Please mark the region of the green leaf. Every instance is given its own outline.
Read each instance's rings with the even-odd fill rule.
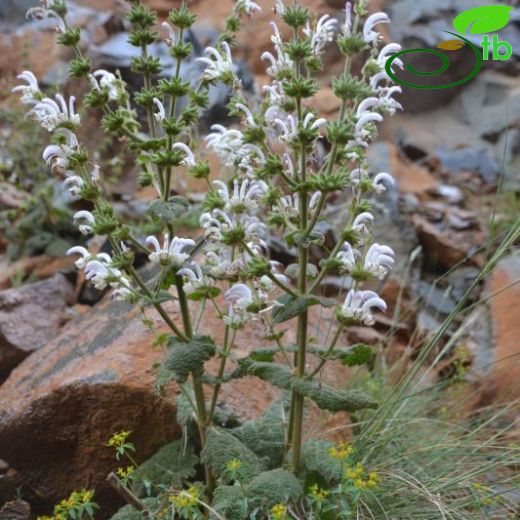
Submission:
[[[140,498],[148,496],[148,494],[146,482],[154,482],[153,490],[157,490],[161,485],[170,488],[182,489],[184,481],[196,475],[196,466],[198,463],[198,458],[195,454],[193,445],[189,442],[186,446],[182,440],[177,440],[163,447],[154,455],[136,469],[133,475],[132,491]]]
[[[216,352],[215,345],[211,337],[207,336],[195,336],[191,341],[184,343],[175,337],[171,337],[168,343],[171,348],[171,350],[164,362],[160,366],[156,387],[160,392],[164,386],[172,381],[176,381],[180,383],[185,383],[191,373],[198,375],[203,374],[204,362],[210,359]]]
[[[363,344],[357,344],[343,354],[340,354],[339,358],[343,364],[349,366],[349,367],[366,365],[371,361],[374,355],[374,351],[370,346]]]
[[[371,408],[377,408],[378,404],[373,399],[363,392],[358,390],[351,390],[345,391],[335,389],[320,382],[298,378],[294,378],[292,386],[294,390],[313,400],[320,409],[336,412],[342,411],[353,412],[364,409]]]
[[[230,482],[232,477],[227,469],[228,462],[233,459],[238,459],[242,464],[240,469],[243,479],[247,481],[262,472],[265,468],[263,461],[251,450],[232,434],[222,429],[213,428],[208,431],[206,443],[201,453],[201,461],[209,467],[214,473],[218,477],[222,479],[226,482]]]
[[[247,504],[242,489],[238,486],[220,486],[215,489],[212,506],[215,511],[226,518],[238,520],[246,520],[248,517]]]
[[[510,17],[510,13],[513,7],[504,5],[493,5],[489,6],[483,6],[464,11],[454,19],[453,25],[456,31],[462,34],[484,34],[498,31],[508,24]]]
[[[251,497],[251,500],[259,505],[270,507],[278,503],[297,502],[303,493],[303,489],[301,483],[291,472],[281,469],[276,469],[261,473],[251,480],[246,489],[247,495]]]
[[[159,220],[165,223],[171,223],[175,220],[185,215],[189,208],[189,202],[183,197],[173,196],[167,202],[158,200],[151,203],[148,210],[149,213],[154,219]]]
[[[328,451],[334,444],[324,440],[311,440],[306,442],[302,446],[302,454],[301,454],[303,466],[305,467],[306,473],[316,473],[322,477],[328,484],[332,484],[341,480],[342,472],[342,466],[341,462],[328,456]]]
[[[295,297],[289,294],[287,294],[278,299],[278,301],[282,306],[276,306],[272,313],[273,323],[278,324],[289,320],[297,316],[312,306],[320,304],[325,307],[331,307],[335,305],[336,301],[331,299],[314,296],[301,296]]]

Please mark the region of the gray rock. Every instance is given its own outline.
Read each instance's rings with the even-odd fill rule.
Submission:
[[[456,308],[456,303],[449,294],[447,290],[444,291],[434,286],[432,286],[425,282],[419,282],[416,287],[416,291],[418,295],[424,303],[424,306],[429,309],[435,311],[436,314],[446,316],[450,314]]]
[[[31,509],[30,505],[26,502],[22,500],[18,500],[14,501],[8,502],[0,509],[0,520],[30,520],[31,516]]]
[[[13,368],[32,352],[41,348],[58,333],[66,318],[65,313],[67,306],[74,302],[74,287],[63,274],[58,274],[48,280],[0,292],[0,382],[4,379]]]
[[[479,147],[467,147],[458,149],[437,149],[436,154],[444,168],[451,173],[456,173],[464,171],[468,171],[478,173],[485,182],[491,185],[495,185],[498,179],[499,170],[499,166],[495,158],[488,149]]]

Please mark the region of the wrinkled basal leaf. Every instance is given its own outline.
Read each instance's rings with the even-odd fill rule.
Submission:
[[[484,34],[498,31],[503,28],[508,24],[510,17],[510,13],[513,7],[504,5],[493,5],[489,6],[483,6],[468,10],[463,12],[455,18],[453,25],[456,31],[462,34]]]
[[[437,48],[444,50],[451,51],[455,51],[465,46],[465,42],[458,40],[447,40],[442,42],[437,45]]]

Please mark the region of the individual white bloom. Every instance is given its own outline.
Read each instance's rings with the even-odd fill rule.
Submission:
[[[223,55],[216,50],[214,47],[206,47],[205,52],[209,57],[196,58],[198,59],[196,60],[207,65],[204,72],[204,78],[209,81],[215,80],[224,77],[232,76],[234,72],[234,66],[232,58],[231,50],[227,42],[222,42],[221,45],[224,51]]]
[[[40,90],[38,82],[34,74],[30,71],[24,71],[16,78],[27,82],[27,85],[19,85],[13,88],[11,92],[22,92],[21,102],[25,104],[36,104],[42,98],[42,94]]]
[[[75,225],[77,225],[80,232],[85,235],[90,234],[94,232],[95,218],[93,214],[88,211],[83,210],[74,214],[73,219]]]
[[[198,264],[194,264],[187,267],[181,269],[176,273],[180,276],[184,277],[186,281],[183,287],[186,294],[192,294],[197,291],[204,288],[211,286],[210,278],[206,279],[203,272],[201,268]]]
[[[110,265],[96,259],[88,262],[85,268],[85,278],[92,283],[96,289],[103,290],[109,286],[116,290],[114,296],[118,299],[126,299],[131,293],[131,284],[128,278],[118,269],[111,267]]]
[[[398,44],[394,43],[390,43],[383,47],[380,52],[377,59],[377,63],[381,68],[381,69],[385,70],[386,64],[389,58],[394,54],[400,51],[402,47]],[[404,63],[398,57],[391,63],[401,69],[405,68],[404,67]]]
[[[350,290],[347,295],[343,304],[339,312],[342,317],[349,320],[354,320],[368,326],[375,324],[375,319],[372,309],[378,309],[385,312],[387,308],[386,304],[374,291],[360,291]]]
[[[273,21],[269,22],[273,30],[273,34],[271,37],[271,41],[275,47],[276,46],[283,47],[283,41],[280,30],[279,29],[276,23],[276,22]]]
[[[342,27],[342,34],[344,37],[348,37],[351,35],[352,29],[352,6],[351,2],[347,2],[345,8],[345,21]]]
[[[257,12],[261,12],[262,10],[260,6],[256,3],[250,0],[238,0],[237,5],[237,9],[243,10],[244,13],[250,16],[256,11]]]
[[[285,6],[283,2],[283,0],[275,0],[274,12],[277,14],[282,15],[285,13]]]
[[[366,43],[373,44],[371,43],[377,44],[380,38],[380,34],[373,30],[375,26],[381,23],[390,23],[390,18],[386,14],[382,12],[377,12],[368,17],[365,23],[363,31],[363,36]]]
[[[172,149],[176,149],[180,150],[185,154],[185,158],[182,160],[181,164],[187,167],[192,167],[196,165],[196,163],[194,155],[190,148],[186,144],[179,142],[172,145]]]
[[[291,114],[284,120],[278,119],[274,121],[281,131],[280,139],[285,142],[290,142],[297,138],[298,134],[298,126],[295,119]],[[316,130],[327,124],[327,120],[324,118],[317,118],[313,113],[309,112],[305,117],[302,124],[304,130]]]
[[[58,130],[58,132],[66,136],[66,143],[57,145],[57,144],[50,145],[46,147],[43,153],[43,159],[51,169],[55,173],[63,175],[68,170],[70,163],[70,155],[78,151],[79,143],[76,135],[68,129],[63,128]]]
[[[349,273],[353,271],[356,265],[356,255],[358,252],[354,250],[349,242],[345,242],[341,251],[337,254],[336,259],[341,262],[342,266],[341,265],[341,270],[345,272]]]
[[[246,121],[248,125],[252,127],[256,127],[257,125],[255,121],[253,115],[251,111],[248,107],[241,103],[235,103],[234,107],[244,113],[246,117]]]
[[[288,173],[290,178],[294,177],[296,172],[295,169],[293,161],[289,153],[284,153],[282,160],[283,165],[286,169]]]
[[[226,166],[233,166],[237,158],[238,151],[240,150],[243,145],[243,134],[239,130],[233,129],[227,129],[221,125],[216,124],[211,127],[212,132],[206,138],[206,140],[208,147],[212,148]]]
[[[97,255],[93,255],[85,248],[81,246],[76,246],[69,249],[66,254],[69,255],[81,255],[75,263],[75,265],[79,270],[85,267],[90,260],[96,260],[108,266],[112,264],[112,260],[109,254],[105,253],[98,253]]]
[[[226,247],[220,249],[208,251],[206,255],[207,260],[206,265],[211,276],[218,279],[236,279],[240,271],[243,267],[244,263],[240,257],[232,259],[231,253],[231,249]]]
[[[288,115],[282,107],[285,100],[285,97],[282,90],[282,83],[274,80],[271,85],[264,86],[263,89],[269,95],[269,105],[264,114],[265,121],[269,124],[274,122],[277,119],[285,119]]]
[[[93,72],[92,75],[91,81],[94,87],[98,89],[106,88],[108,92],[109,98],[112,100],[117,100],[119,96],[119,81],[117,77],[112,73],[104,69],[100,69]]]
[[[239,328],[245,324],[249,319],[250,315],[246,309],[254,303],[253,294],[250,288],[244,284],[236,284],[229,289],[225,294],[225,298],[228,306],[228,313],[222,318],[225,324],[234,328]]]
[[[402,93],[402,88],[398,86],[395,86],[390,88],[384,89],[381,92],[380,103],[380,107],[385,110],[391,115],[395,114],[397,110],[404,110],[401,104],[395,100],[392,96],[398,93]]]
[[[279,210],[286,219],[290,221],[298,220],[300,213],[300,195],[296,193],[294,194],[285,196],[280,199],[280,203],[278,207],[274,208],[275,210]],[[317,207],[322,193],[316,190],[311,196],[308,203],[308,210],[312,216]]]
[[[370,79],[370,85],[373,90],[377,92],[386,87],[381,87],[380,88],[379,83],[383,81],[390,82],[391,80],[387,73],[384,71],[380,71],[372,76]]]
[[[61,33],[66,33],[66,27],[64,22],[62,18],[52,9],[50,9],[48,3],[45,1],[41,1],[41,7],[34,7],[28,10],[26,14],[26,19],[35,19],[42,20],[46,18],[53,18],[57,21],[57,25],[56,30]]]
[[[125,301],[129,299],[129,297],[133,295],[133,291],[128,287],[124,284],[130,283],[128,279],[124,279],[125,281],[126,282],[122,283],[120,287],[114,290],[112,294],[112,298],[119,301]]]
[[[356,115],[357,118],[360,118],[365,112],[369,112],[371,108],[379,106],[380,102],[380,99],[376,97],[370,97],[365,99],[359,104]]]
[[[368,235],[370,231],[368,226],[371,226],[374,220],[374,218],[372,214],[368,212],[363,212],[355,218],[354,223],[353,221],[352,229],[356,232],[364,236]]]
[[[76,198],[80,198],[82,190],[84,186],[84,181],[81,177],[76,175],[73,175],[66,178],[63,184],[69,191],[72,197]]]
[[[337,24],[338,23],[336,19],[332,18],[328,14],[324,14],[318,21],[314,30],[311,29],[309,22],[307,24],[304,30],[304,34],[311,39],[311,46],[313,54],[317,55],[321,53],[327,44],[328,43],[333,42]]]
[[[246,211],[250,212],[258,208],[258,201],[268,192],[268,185],[263,181],[252,181],[246,178],[240,186],[238,179],[233,181],[233,192],[230,193],[226,184],[219,180],[213,181],[213,184],[218,187],[217,191],[225,203],[224,210],[229,212],[242,213]]]
[[[260,167],[264,165],[266,161],[264,152],[262,150],[258,145],[248,143],[243,145],[237,153],[238,165],[239,168],[245,171],[245,174],[252,175],[255,167]]]
[[[266,70],[267,74],[274,77],[278,76],[282,72],[290,70],[294,67],[294,63],[289,56],[289,55],[282,50],[282,43],[280,38],[280,43],[275,43],[274,48],[276,55],[276,57],[271,53],[267,51],[262,53],[260,57],[263,61],[267,61],[271,64]],[[276,41],[279,39],[275,36],[270,37]],[[277,30],[279,29],[273,24]]]
[[[163,30],[167,35],[167,39],[166,37],[165,42],[170,48],[176,44],[176,37],[174,29],[171,24],[165,21],[166,22],[162,22],[161,26]]]
[[[383,121],[383,117],[381,114],[374,112],[363,112],[358,116],[358,120],[355,126],[355,133],[356,137],[361,145],[367,146],[365,142],[364,142],[367,137],[369,137],[370,133],[365,127],[370,123],[379,122]]]
[[[90,176],[93,183],[97,185],[99,185],[100,181],[100,166],[96,164],[95,164],[90,172]]]
[[[154,105],[158,108],[158,112],[154,113],[154,118],[160,123],[162,123],[166,118],[167,117],[165,108],[163,104],[158,98],[154,97],[153,100]]]
[[[71,127],[76,128],[81,122],[79,115],[75,113],[74,104],[75,100],[74,95],[70,97],[68,105],[60,94],[56,94],[56,99],[58,103],[49,98],[45,98],[41,101],[37,103],[29,113],[33,118],[41,124],[41,126],[49,131],[53,131],[58,127]]]
[[[388,246],[373,243],[368,250],[365,256],[364,269],[380,279],[384,279],[387,274],[393,269],[395,262],[395,254],[393,249]]]
[[[175,236],[171,242],[168,234],[166,233],[162,248],[161,247],[156,237],[152,236],[147,237],[146,242],[147,246],[152,246],[154,250],[149,256],[149,260],[154,263],[159,263],[164,266],[168,265],[172,265],[176,267],[180,267],[189,259],[190,254],[185,252],[186,248],[195,246],[195,242],[191,239],[187,239],[176,237]]]
[[[388,187],[395,187],[395,182],[392,176],[387,173],[382,172],[378,174],[374,177],[373,184],[374,189],[378,195],[386,191]]]
[[[200,224],[205,230],[205,237],[209,240],[220,242],[226,239],[230,234],[235,235],[241,234],[246,242],[251,242],[263,244],[262,238],[265,234],[265,224],[256,217],[245,214],[236,215],[234,214],[229,215],[220,209],[216,209],[209,213],[205,213],[200,216]]]

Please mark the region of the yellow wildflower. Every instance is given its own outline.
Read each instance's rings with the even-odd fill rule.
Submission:
[[[332,447],[328,450],[328,455],[335,459],[340,461],[345,459],[352,453],[353,449],[348,443],[344,442]]]
[[[358,462],[355,467],[356,468],[347,468],[345,474],[348,479],[354,480],[358,479],[363,475],[364,469],[362,464]]]
[[[359,478],[354,481],[354,484],[357,489],[365,489],[367,486],[367,481],[364,480],[360,478]]]
[[[196,486],[192,486],[187,490],[181,491],[180,495],[173,495],[169,497],[169,501],[177,508],[182,509],[188,509],[196,506],[198,502],[199,492],[198,488]]]
[[[128,466],[126,469],[121,467],[120,467],[116,470],[116,474],[122,479],[128,479],[133,474],[135,470],[135,466]]]
[[[234,458],[236,459],[232,459],[227,462],[227,468],[229,471],[236,472],[241,468],[242,464],[242,462],[238,459]]]
[[[116,433],[114,433],[107,443],[108,448],[109,447],[113,447],[117,448],[123,446],[131,433],[132,432],[128,431],[123,430],[123,431]]]
[[[274,520],[281,520],[285,519],[287,510],[287,508],[284,504],[280,503],[278,503],[271,508],[271,513]]]
[[[319,503],[321,503],[326,497],[330,495],[330,491],[325,490],[320,488],[317,484],[313,484],[309,489],[311,496]]]

